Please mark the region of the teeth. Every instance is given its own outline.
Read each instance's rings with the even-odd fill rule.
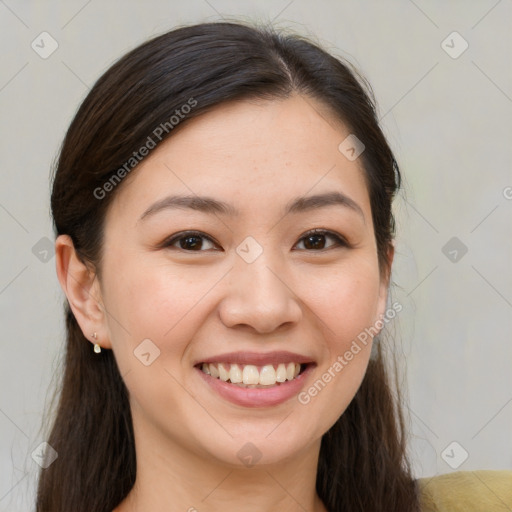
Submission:
[[[211,376],[215,378],[219,378],[219,371],[216,365],[209,365],[210,373]]]
[[[250,365],[246,365],[243,370],[243,383],[246,384],[259,384],[260,376],[256,366]]]
[[[242,372],[240,368],[237,364],[232,364],[231,367],[229,374],[231,383],[241,383],[243,379]]]
[[[286,368],[284,364],[279,364],[277,368],[276,375],[276,381],[279,382],[285,382],[287,378],[287,373]]]
[[[252,387],[259,386],[271,386],[288,381],[292,380],[299,375],[301,364],[291,362],[286,364],[281,363],[274,367],[274,365],[266,365],[262,367],[258,367],[254,365],[242,365],[242,367],[237,364],[228,364],[224,363],[214,364],[203,363],[201,368],[204,373],[220,379],[225,382],[229,381],[233,384]]]
[[[276,372],[273,366],[271,365],[265,365],[261,370],[259,376],[259,383],[263,385],[274,385],[276,381]]]
[[[218,366],[219,378],[224,381],[226,381],[230,378],[230,374],[223,364],[219,364]]]

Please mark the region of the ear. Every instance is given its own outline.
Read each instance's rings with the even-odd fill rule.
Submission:
[[[111,348],[107,327],[105,309],[103,305],[99,283],[97,276],[91,265],[87,265],[80,258],[76,252],[71,237],[67,235],[61,235],[56,238],[55,249],[57,275],[61,286],[66,295],[72,311],[85,337],[93,344],[97,343],[103,348]],[[97,335],[96,339],[92,336],[95,332]]]
[[[385,267],[381,274],[380,279],[379,295],[376,321],[380,319],[385,315],[387,304],[387,300],[389,285],[390,284],[391,270],[394,257],[395,249],[395,243],[393,239],[389,245],[386,254],[386,262]]]

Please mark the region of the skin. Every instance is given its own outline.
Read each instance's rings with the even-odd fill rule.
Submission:
[[[384,315],[389,276],[380,274],[368,193],[360,160],[349,161],[337,148],[350,132],[312,99],[296,95],[284,100],[227,103],[183,126],[153,152],[119,186],[106,218],[100,278],[77,258],[69,236],[59,236],[56,243],[58,277],[85,336],[94,344],[93,333],[104,350],[112,349],[129,392],[136,443],[137,480],[134,488],[115,512],[233,511],[325,511],[314,489],[321,437],[347,408],[364,376],[370,355],[371,341],[305,406],[295,397],[273,407],[250,408],[232,404],[211,390],[192,365],[200,359],[234,351],[264,352],[286,350],[309,356],[317,364],[303,389],[307,389],[349,348],[354,338]],[[239,210],[238,216],[169,208],[139,219],[155,202],[171,194],[206,196],[228,203]],[[339,190],[359,205],[361,212],[339,204],[283,215],[283,209],[295,198]],[[202,239],[201,250],[185,250],[178,243],[164,248],[161,242],[184,230],[200,231],[214,240]],[[147,367],[133,354],[137,346],[148,337],[160,349],[160,355]],[[340,245],[329,235],[315,239],[326,248],[305,246],[304,234],[319,227],[343,236],[351,246]],[[250,265],[235,250],[250,235],[264,250]],[[236,454],[248,441],[257,447],[262,457],[251,469],[245,466]],[[387,257],[392,264],[392,246]]]

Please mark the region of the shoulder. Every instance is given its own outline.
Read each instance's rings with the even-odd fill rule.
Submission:
[[[504,470],[481,470],[477,471],[462,471],[426,478],[417,479],[420,493],[421,512],[486,512],[491,511],[495,512],[512,510],[512,471]]]

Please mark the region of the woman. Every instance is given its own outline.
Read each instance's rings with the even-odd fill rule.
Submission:
[[[181,28],[155,38],[127,54],[99,79],[78,111],[65,138],[55,174],[52,197],[58,278],[66,295],[67,351],[59,408],[48,442],[59,456],[40,476],[37,511],[201,511],[205,510],[420,511],[420,492],[408,466],[399,391],[391,389],[380,340],[383,328],[402,308],[387,298],[395,228],[390,204],[401,183],[399,169],[377,122],[372,99],[348,66],[305,39],[238,24],[214,23]]]

